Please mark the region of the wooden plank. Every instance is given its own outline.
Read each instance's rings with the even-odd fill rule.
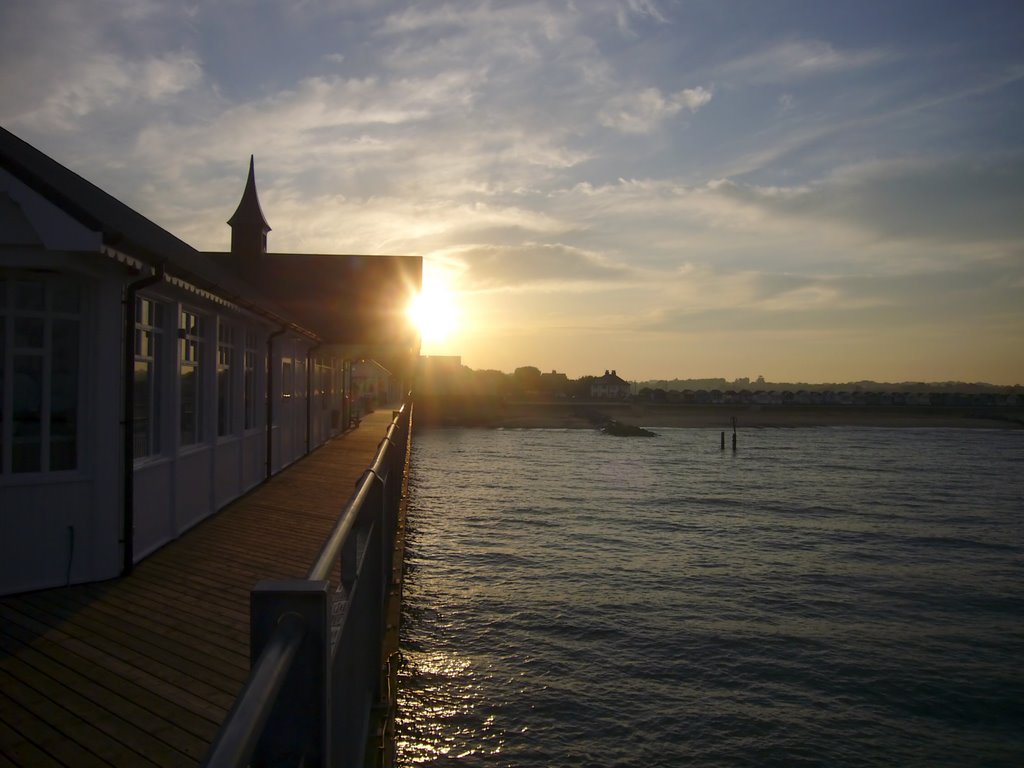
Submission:
[[[0,646],[34,666],[33,658],[38,656],[47,669],[56,671],[47,672],[59,680],[63,677],[73,679],[79,675],[87,681],[76,688],[81,692],[91,690],[95,693],[94,700],[102,699],[109,693],[126,701],[137,703],[165,721],[173,723],[192,734],[209,741],[216,733],[218,719],[199,716],[191,707],[192,702],[185,691],[171,691],[168,686],[158,690],[141,684],[137,678],[112,674],[112,670],[82,657],[56,643],[18,636],[18,628],[8,626],[6,638],[0,639]],[[16,646],[13,641],[21,641]]]
[[[239,641],[247,641],[247,637],[226,638],[219,632],[210,630],[218,626],[215,616],[203,613],[175,614],[162,602],[155,611],[152,603],[147,610],[140,610],[122,600],[116,595],[111,595],[100,601],[90,600],[88,596],[54,593],[48,598],[73,609],[80,608],[82,615],[86,615],[121,626],[127,626],[174,641],[184,650],[201,648],[209,659],[246,667],[248,662],[247,655],[241,658],[238,653]]]
[[[60,637],[54,640],[74,649],[85,658],[110,666],[117,662],[123,662],[128,670],[137,670],[173,686],[192,691],[211,703],[221,706],[224,713],[229,708],[240,686],[232,686],[229,690],[213,685],[205,674],[205,669],[189,675],[195,670],[181,670],[167,664],[165,660],[152,658],[131,647],[98,635],[71,623],[61,624]],[[33,622],[39,619],[45,622],[52,617],[39,612],[32,606],[26,606],[22,615]],[[129,674],[133,676],[138,673],[134,671]]]
[[[135,684],[170,702],[178,702],[190,712],[203,718],[209,723],[218,724],[230,707],[234,697],[223,694],[218,695],[202,681],[186,678],[187,687],[168,680],[146,669],[134,665],[117,653],[108,653],[101,647],[88,644],[62,632],[52,631],[44,639],[35,633],[39,625],[29,617],[0,607],[0,617],[3,621],[6,633],[15,634],[23,628],[26,634],[36,636],[33,645],[60,660],[68,660],[67,664],[88,674],[91,669],[95,675],[113,685]]]
[[[190,603],[201,602],[209,605],[210,612],[240,610],[238,600],[246,595],[249,587],[235,586],[230,581],[222,581],[219,588],[212,590],[205,586],[200,589],[190,588],[191,583],[182,570],[186,559],[183,557],[176,561],[158,562],[145,562],[137,567],[130,578],[119,580],[111,593],[130,595],[144,601],[155,589],[175,598],[180,598]],[[96,595],[101,598],[107,593],[100,592]],[[204,569],[198,572],[204,572],[209,569]]]
[[[0,721],[0,743],[7,741],[15,742],[12,759],[17,759],[17,740],[31,744],[31,749],[45,753],[48,757],[42,758],[35,752],[31,757],[22,754],[21,765],[34,765],[41,761],[46,763],[51,760],[60,765],[88,768],[95,766],[109,766],[111,762],[77,744],[68,741],[62,733],[30,712],[25,711],[15,727],[15,734],[6,734],[2,731],[9,726]],[[3,702],[4,697],[0,693],[0,712],[8,706],[13,707],[14,703],[9,700]]]
[[[247,675],[247,664],[242,666],[221,666],[208,661],[201,653],[197,656],[187,652],[174,642],[163,639],[154,634],[109,622],[105,622],[89,615],[75,613],[59,604],[55,604],[41,596],[32,602],[38,618],[45,621],[47,616],[52,620],[67,622],[66,626],[78,629],[87,637],[91,636],[120,643],[135,652],[172,668],[184,671],[190,676],[204,680],[224,691],[237,691]]]
[[[74,713],[91,713],[89,724],[116,741],[162,765],[184,763],[189,757],[197,761],[202,755],[205,746],[196,738],[187,736],[137,705],[112,696],[97,695],[96,687],[84,684],[84,679],[77,675],[66,675],[60,670],[39,661],[38,657],[25,653],[5,670],[20,682],[33,687],[50,701],[65,710],[64,720],[69,724],[79,719]]]
[[[61,768],[62,763],[26,738],[19,732],[6,725],[3,719],[0,719],[0,745],[4,746],[0,754],[0,758],[9,759],[9,764],[15,766],[37,766],[41,768],[48,768],[52,766]],[[13,702],[8,705],[6,698],[0,693],[0,713],[4,712],[8,706],[15,706]]]
[[[184,594],[179,590],[163,589],[158,582],[148,583],[134,582],[130,584],[126,581],[116,594],[101,597],[113,607],[122,607],[130,613],[145,613],[162,622],[181,622],[184,617],[202,616],[208,618],[203,630],[215,634],[210,641],[226,643],[226,647],[237,647],[239,636],[248,637],[248,612],[238,610],[238,598],[233,602],[220,601],[216,606],[209,605],[210,601]],[[159,611],[153,612],[154,600],[160,607]],[[184,629],[195,627],[190,622]],[[93,601],[101,596],[92,596]]]
[[[176,606],[187,613],[204,612],[216,613],[229,627],[239,623],[248,632],[248,594],[251,587],[244,590],[233,589],[212,593],[207,589],[198,590],[178,582],[172,584],[169,580],[160,578],[160,565],[146,570],[142,578],[125,580],[122,589],[144,601],[155,597],[164,603]]]
[[[19,679],[0,669],[0,690],[29,714],[20,721],[23,727],[33,719],[46,725],[50,731],[56,731],[63,737],[61,741],[66,745],[75,746],[106,759],[119,760],[125,765],[152,766],[156,764],[144,755],[132,749],[101,729],[95,711],[83,710],[80,716]],[[32,743],[33,733],[21,737],[42,755],[21,763],[26,766],[35,765],[38,758],[40,765],[59,765],[60,763],[48,753]],[[22,744],[15,743],[10,749],[17,752],[24,748]],[[2,742],[5,753],[9,749],[6,740]]]

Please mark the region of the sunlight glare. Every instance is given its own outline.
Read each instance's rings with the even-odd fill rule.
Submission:
[[[421,338],[422,344],[426,346],[443,344],[454,334],[459,324],[459,313],[455,296],[447,280],[438,272],[425,272],[422,289],[412,300],[407,310],[408,317],[418,330]]]

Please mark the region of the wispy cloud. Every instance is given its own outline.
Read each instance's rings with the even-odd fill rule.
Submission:
[[[104,52],[97,52],[77,62],[73,72],[54,83],[43,100],[23,112],[10,115],[11,123],[39,128],[70,130],[83,118],[102,112],[108,113],[142,109],[148,104],[161,104],[202,82],[202,69],[194,54],[186,52],[135,60]]]
[[[684,110],[693,113],[711,101],[712,95],[710,90],[698,86],[691,89],[685,89],[667,96],[655,88],[644,89],[638,93],[618,96],[613,98],[598,116],[598,120],[602,125],[628,133],[649,133],[657,128],[662,122]]]
[[[878,237],[966,243],[1019,242],[1024,236],[1024,219],[1014,213],[1024,211],[1024,156],[1014,155],[964,161],[938,159],[871,162],[839,169],[815,183],[794,188],[769,188],[726,181],[716,185],[716,192],[724,197],[782,216],[794,217],[809,222],[831,221],[851,226]]]
[[[520,291],[528,289],[550,289],[556,287],[563,291],[571,286],[606,285],[612,281],[620,282],[635,277],[635,272],[624,265],[612,263],[602,254],[555,242],[527,242],[515,245],[501,246],[486,244],[469,245],[446,252],[446,258],[462,263],[465,284],[468,290],[503,290]]]
[[[645,20],[649,19],[662,24],[671,23],[668,17],[654,0],[625,0],[616,10],[617,27],[626,34],[634,34],[633,19]]]
[[[756,51],[733,60],[720,69],[721,74],[735,79],[753,82],[784,82],[819,75],[856,70],[875,65],[891,59],[893,54],[881,49],[848,50],[838,49],[829,43],[816,40],[790,40]]]

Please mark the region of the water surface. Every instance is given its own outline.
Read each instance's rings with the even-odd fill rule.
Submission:
[[[1024,765],[1024,533],[1024,433],[939,429],[815,428],[740,431],[738,452],[720,451],[718,430],[660,429],[655,439],[620,439],[585,430],[437,430],[415,436],[400,706],[400,762],[404,766],[458,763],[469,766]]]

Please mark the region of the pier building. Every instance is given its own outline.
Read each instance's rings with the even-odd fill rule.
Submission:
[[[301,753],[310,761],[350,764],[353,754],[375,754],[385,713],[388,647],[395,648],[401,557],[395,551],[408,451],[411,406],[377,411],[352,428],[352,372],[355,361],[374,360],[395,391],[407,391],[420,343],[404,312],[421,283],[421,258],[272,252],[267,249],[268,223],[259,204],[252,157],[241,201],[231,219],[231,250],[199,251],[13,134],[0,128],[0,765],[241,765]],[[301,709],[299,726],[287,716]]]

